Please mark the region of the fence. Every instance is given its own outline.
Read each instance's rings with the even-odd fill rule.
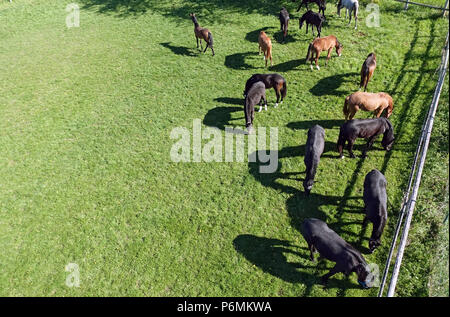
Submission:
[[[447,69],[449,54],[449,34],[448,32],[439,69],[439,76],[431,104],[426,118],[423,124],[421,135],[419,139],[413,164],[408,183],[408,188],[404,197],[394,236],[391,245],[378,295],[379,297],[383,296],[384,287],[386,283],[392,257],[404,218],[406,217],[403,228],[403,231],[397,252],[396,259],[387,294],[388,297],[393,297],[395,290],[406,244],[413,213],[420,184],[422,174],[432,130],[435,116]]]

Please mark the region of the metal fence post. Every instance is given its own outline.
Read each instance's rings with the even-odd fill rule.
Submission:
[[[408,8],[409,0],[406,0],[405,7],[404,5],[404,10],[407,10]]]
[[[448,4],[449,0],[446,0],[443,10],[442,16],[445,17],[446,11],[447,7],[448,9]]]

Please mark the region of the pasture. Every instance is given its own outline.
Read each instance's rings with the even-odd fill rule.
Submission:
[[[366,1],[361,1],[357,31],[336,13],[336,4],[328,2],[322,36],[335,34],[344,47],[340,58],[334,51],[327,67],[323,51],[319,61],[320,71],[312,70],[304,61],[313,33],[298,29],[298,19],[307,9],[295,12],[299,2],[268,0],[209,0],[80,0],[80,27],[66,28],[66,0],[17,0],[0,2],[0,142],[2,151],[0,165],[0,296],[376,296],[378,289],[362,290],[355,276],[334,275],[325,289],[319,280],[334,264],[328,261],[310,262],[308,248],[298,229],[302,220],[311,216],[322,220],[361,252],[369,263],[376,263],[383,270],[423,120],[431,102],[448,24],[438,11],[412,7],[405,13],[401,3],[380,0],[380,27],[366,27]],[[287,98],[274,110],[275,92],[267,89],[268,110],[256,113],[254,127],[277,127],[279,164],[275,173],[260,174],[258,162],[172,162],[170,152],[175,140],[170,139],[171,130],[181,126],[193,131],[193,121],[199,119],[203,127],[217,127],[224,138],[226,127],[244,128],[243,97],[244,84],[253,73],[278,72],[287,79]],[[448,206],[448,76],[433,132],[427,164],[397,290],[397,296],[428,296],[430,275],[435,270],[439,240]],[[339,160],[336,148],[345,97],[359,89],[359,70],[369,52],[377,53],[377,67],[367,89],[371,92],[385,91],[395,99],[391,120],[397,138],[391,152],[382,151],[379,137],[365,159],[360,156],[365,141],[357,140],[354,150],[357,158]],[[372,254],[367,253],[371,227],[361,233],[364,176],[375,167],[387,177],[388,221],[380,247]],[[316,123],[325,128],[325,146],[311,195],[303,196],[304,148],[308,129]],[[209,48],[204,55],[197,50],[190,13],[195,12],[200,26],[210,29],[214,37],[214,58]],[[258,34],[263,29],[272,40],[274,66],[264,70],[263,57],[258,55]],[[66,287],[66,264],[77,263],[80,274],[80,287]],[[277,15],[284,5],[292,16],[285,44]],[[355,118],[369,118],[373,114],[359,110]],[[443,1],[427,1],[442,5]],[[317,5],[309,6],[317,13]]]

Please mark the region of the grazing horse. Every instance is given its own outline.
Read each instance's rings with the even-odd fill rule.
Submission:
[[[312,32],[314,37],[314,27],[315,25],[318,33],[318,37],[320,37],[321,29],[324,19],[324,18],[320,13],[316,13],[310,10],[305,13],[302,16],[299,21],[299,28],[301,29],[303,25],[304,21],[306,21],[306,35],[308,31],[308,25],[311,24]]]
[[[300,230],[302,235],[307,242],[310,253],[310,259],[314,262],[314,252],[318,251],[320,256],[331,261],[336,262],[336,265],[326,274],[321,279],[321,283],[326,284],[329,278],[333,275],[341,272],[348,276],[354,271],[358,277],[358,283],[364,288],[374,287],[375,283],[375,275],[371,274],[368,266],[364,258],[358,250],[348,243],[334,231],[328,227],[326,223],[318,219],[312,218],[307,218],[302,222]]]
[[[351,120],[359,109],[367,111],[374,111],[374,117],[375,115],[378,119],[383,112],[387,108],[386,114],[386,118],[389,118],[391,116],[393,109],[393,101],[392,97],[388,94],[383,92],[376,93],[372,93],[362,92],[358,91],[346,97],[344,104],[343,111],[346,121]]]
[[[306,61],[311,60],[311,64],[310,66],[312,70],[313,68],[312,64],[314,59],[315,54],[315,61],[316,67],[319,71],[321,69],[318,65],[319,56],[321,51],[328,50],[327,60],[326,61],[326,66],[331,56],[332,49],[335,47],[337,55],[341,56],[343,46],[337,39],[334,35],[330,35],[322,38],[317,38],[309,45],[307,54]]]
[[[290,20],[289,14],[287,10],[283,7],[280,11],[279,16],[280,23],[280,27],[283,32],[283,41],[285,41],[287,35],[288,29],[289,20]]]
[[[276,108],[280,100],[281,95],[281,104],[286,96],[287,87],[286,85],[286,81],[284,77],[276,73],[271,74],[255,74],[250,77],[247,81],[245,87],[244,93],[244,97],[246,96],[249,90],[255,82],[261,81],[265,84],[265,88],[268,89],[273,87],[276,93],[277,99],[275,106]]]
[[[358,119],[347,121],[341,126],[337,145],[340,158],[344,158],[343,153],[343,149],[347,141],[348,143],[348,150],[351,158],[356,158],[352,150],[354,143],[357,138],[365,138],[368,142],[362,154],[364,158],[367,152],[373,144],[374,140],[378,135],[383,134],[383,138],[381,143],[386,152],[391,150],[394,140],[394,131],[391,122],[385,118],[377,118],[373,119],[364,119],[358,120]]]
[[[351,21],[352,11],[354,12],[355,22],[355,31],[357,28],[358,13],[359,5],[358,0],[339,0],[337,7],[337,12],[340,17],[340,12],[341,8],[345,7],[346,9],[346,14],[345,18],[347,18],[347,12],[349,12],[349,21],[348,25],[350,25]]]
[[[189,14],[194,24],[194,31],[197,42],[197,49],[199,45],[199,38],[200,40],[200,45],[202,50],[202,38],[207,44],[203,53],[205,53],[209,45],[210,49],[211,48],[213,57],[215,55],[213,47],[213,38],[211,33],[207,28],[203,28],[199,26],[197,19],[194,13]]]
[[[248,129],[248,133],[251,134],[252,132],[252,127],[254,119],[254,106],[259,103],[260,105],[260,112],[262,109],[261,101],[264,101],[265,106],[265,110],[267,110],[267,102],[265,92],[265,84],[260,81],[253,84],[249,90],[245,98],[244,112],[245,116],[246,124],[246,128]]]
[[[267,67],[267,62],[270,57],[270,60],[271,66],[273,65],[272,60],[272,45],[271,40],[266,34],[264,31],[261,31],[258,39],[259,45],[259,55],[261,54],[261,50],[263,51],[265,63],[265,67]]]
[[[387,197],[386,188],[387,182],[385,177],[379,170],[374,169],[366,175],[364,183],[364,191],[363,195],[365,214],[363,225],[364,228],[368,221],[373,223],[371,238],[369,240],[369,249],[372,254],[376,248],[381,245],[381,236],[387,221]]]
[[[310,192],[314,183],[314,180],[317,168],[320,161],[320,157],[324,151],[325,137],[325,130],[319,125],[315,125],[308,130],[308,136],[306,144],[304,161],[306,168],[306,177],[303,183],[303,186],[306,194],[309,195]]]
[[[308,3],[315,3],[318,5],[319,9],[319,13],[322,11],[323,16],[325,17],[324,10],[325,12],[326,6],[326,1],[324,0],[302,0],[297,10],[297,13],[303,5],[305,5],[308,11]],[[297,0],[293,0],[294,3]]]
[[[365,92],[367,89],[367,85],[370,79],[373,75],[373,73],[376,67],[376,57],[375,53],[370,53],[364,62],[361,69],[361,73],[360,90],[363,86]]]

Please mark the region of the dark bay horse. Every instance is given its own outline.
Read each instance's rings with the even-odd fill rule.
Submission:
[[[214,56],[215,55],[213,47],[213,38],[211,33],[207,28],[203,28],[199,26],[197,19],[194,13],[189,14],[194,24],[194,31],[197,42],[197,49],[199,45],[199,38],[200,40],[200,45],[202,50],[202,38],[207,44],[203,53],[205,53],[208,47],[210,47],[212,51],[212,55]]]
[[[302,0],[298,8],[297,9],[297,13],[303,5],[305,5],[308,11],[308,3],[315,3],[318,5],[319,9],[319,13],[322,11],[323,16],[325,17],[324,10],[325,12],[326,6],[326,1],[324,0]],[[293,0],[294,3],[297,0]]]
[[[254,108],[256,104],[260,104],[260,112],[262,108],[261,103],[263,100],[265,105],[265,110],[267,110],[267,102],[265,92],[265,86],[263,82],[260,81],[253,84],[249,90],[245,98],[244,111],[246,123],[246,127],[250,135],[253,129],[252,129],[254,118]]]
[[[370,53],[364,62],[361,69],[360,76],[361,74],[360,89],[363,87],[365,92],[367,89],[367,85],[370,79],[373,75],[373,73],[376,67],[376,57],[375,53]]]
[[[283,7],[280,11],[279,16],[280,23],[280,27],[283,32],[283,41],[285,41],[287,35],[288,29],[289,20],[290,20],[289,14],[287,10]]]
[[[281,104],[286,96],[287,87],[285,78],[277,73],[273,73],[271,74],[254,74],[248,79],[246,83],[244,92],[244,96],[246,96],[249,90],[255,82],[262,81],[265,85],[265,89],[274,88],[277,98],[276,102],[275,107],[277,107],[281,96]]]
[[[316,13],[310,10],[303,14],[299,21],[299,28],[301,29],[304,22],[306,21],[306,35],[308,31],[308,25],[312,24],[312,31],[314,37],[314,25],[316,28],[318,33],[318,37],[320,37],[321,29],[322,25],[324,21],[324,18],[320,13]]]
[[[385,118],[376,118],[374,119],[364,119],[358,120],[358,119],[347,121],[341,126],[337,145],[340,158],[344,158],[343,153],[343,149],[347,141],[348,143],[348,150],[351,158],[356,158],[352,150],[354,143],[357,138],[365,138],[368,142],[362,154],[364,158],[366,156],[366,152],[370,149],[378,135],[383,134],[383,137],[381,143],[383,147],[386,151],[390,151],[394,141],[394,130],[390,121]]]

